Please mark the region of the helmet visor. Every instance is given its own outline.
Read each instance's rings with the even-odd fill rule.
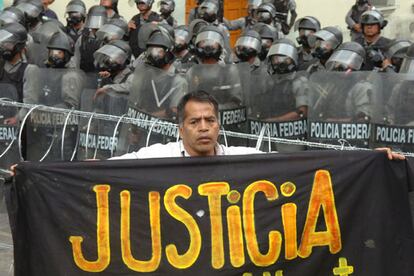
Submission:
[[[295,62],[295,66],[296,65],[298,57],[297,50],[294,46],[287,44],[286,44],[283,43],[273,44],[269,51],[268,56],[269,57],[276,55],[280,56],[280,55],[289,57]]]
[[[341,50],[333,53],[333,54],[329,59],[326,64],[327,71],[328,70],[333,71],[338,65],[339,64],[344,66],[345,67],[350,68],[354,70],[360,70],[361,67],[364,60],[363,57],[352,51]]]
[[[85,8],[79,5],[68,5],[66,8],[66,13],[74,12],[79,13],[83,15],[87,14],[86,13]]]
[[[412,74],[414,73],[414,59],[408,58],[404,58],[404,59],[401,66],[399,73],[403,73]]]
[[[235,47],[239,47],[238,46],[242,47],[246,47],[254,49],[258,52],[262,51],[261,50],[261,41],[253,37],[246,36],[244,37],[240,37],[237,41],[235,45]]]
[[[85,24],[85,28],[94,29],[98,29],[102,27],[106,22],[107,21],[105,17],[101,16],[95,16],[91,15],[93,16],[88,16],[88,17]]]
[[[98,49],[94,54],[95,63],[103,67],[103,65],[108,64],[108,62],[112,64],[116,63],[119,64],[123,64],[125,63],[127,59],[127,55],[124,51],[117,47],[112,45],[104,45],[104,46]]]
[[[19,17],[14,13],[7,10],[6,10],[0,13],[0,21],[3,26],[5,24],[19,22]]]
[[[111,24],[105,24],[97,31],[96,35],[97,39],[101,40],[101,41],[105,40],[110,41],[120,39],[122,39],[125,34],[125,31],[119,27]]]
[[[200,47],[209,46],[215,46],[213,45],[218,44],[222,47],[224,43],[222,35],[216,32],[212,31],[208,31],[204,32],[201,32],[198,36],[197,34],[196,43],[194,44],[198,45],[201,41],[203,45],[200,45]]]
[[[21,11],[25,13],[29,16],[33,18],[35,18],[39,16],[42,11],[43,10],[39,7],[30,3],[26,2],[16,5],[18,6],[15,7],[21,10]]]
[[[315,44],[318,40],[329,41],[332,43],[332,47],[335,48],[338,46],[339,42],[333,33],[329,32],[325,30],[321,30],[309,36],[308,41],[309,41],[309,45],[313,48],[315,47]]]
[[[407,41],[402,41],[398,43],[397,43],[390,47],[386,53],[387,57],[390,58],[394,57],[399,58],[404,58],[405,54],[405,53],[407,50],[411,45],[411,43]]]

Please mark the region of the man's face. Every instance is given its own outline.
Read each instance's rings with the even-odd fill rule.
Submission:
[[[380,33],[380,28],[378,24],[373,24],[371,25],[364,25],[364,27],[363,31],[366,36],[371,37],[369,36],[374,36]]]
[[[219,124],[218,119],[212,104],[205,102],[190,101],[185,106],[183,123],[181,124],[179,129],[181,138],[182,138],[185,150],[192,156],[210,156],[215,155],[215,149],[219,132]]]

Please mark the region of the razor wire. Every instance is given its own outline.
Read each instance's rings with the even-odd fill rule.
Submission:
[[[137,124],[148,124],[154,126],[171,126],[171,124],[178,128],[177,124],[169,122],[149,120],[127,117],[126,114],[119,116],[107,114],[83,111],[72,109],[59,108],[55,107],[10,101],[2,99],[0,99],[0,106],[8,106],[22,108],[29,110],[34,109],[47,112],[65,114],[69,114],[72,116],[77,115],[77,116],[90,119],[92,115],[94,119],[104,120],[118,123]],[[346,140],[342,139],[338,140],[339,145],[306,141],[297,139],[297,140],[274,137],[267,136],[266,140],[270,143],[286,144],[288,145],[305,146],[313,148],[317,148],[331,150],[353,150],[370,151],[371,149],[358,147],[350,145]],[[260,135],[236,132],[221,129],[219,134],[224,136],[258,141],[262,141],[265,136],[266,129],[262,129]],[[410,152],[399,152],[408,157],[414,157],[414,153]]]

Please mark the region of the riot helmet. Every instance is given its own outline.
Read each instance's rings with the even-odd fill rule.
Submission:
[[[135,0],[135,2],[138,8],[141,13],[151,10],[151,8],[154,2],[154,0]]]
[[[273,21],[276,16],[277,12],[275,7],[273,4],[269,3],[264,3],[260,5],[257,10],[257,18],[258,22],[261,22],[267,24],[272,24]]]
[[[21,52],[24,48],[26,44],[27,38],[28,37],[26,29],[21,25],[17,23],[10,23],[5,25],[0,28],[0,52],[3,59],[9,61],[13,59],[16,55],[16,54]]]
[[[126,22],[122,19],[118,18],[113,18],[106,23],[97,31],[96,35],[97,39],[101,41],[106,44],[110,41],[123,39],[123,38],[128,31],[128,26]]]
[[[315,50],[312,55],[320,60],[324,60],[326,61],[337,47],[342,44],[343,38],[342,32],[338,28],[329,26],[331,27],[326,27],[322,29],[308,37],[309,46]]]
[[[173,0],[162,0],[159,2],[160,14],[168,16],[172,13],[174,12],[175,8],[175,1]]]
[[[341,45],[331,56],[326,63],[327,70],[332,71],[358,71],[361,69],[366,54],[365,50],[359,43],[353,42],[346,42]]]
[[[250,17],[256,18],[257,14],[257,11],[259,7],[262,3],[264,1],[260,0],[249,0],[248,3],[248,13]]]
[[[320,30],[321,27],[318,19],[314,17],[310,16],[307,16],[297,20],[294,27],[295,31],[299,31],[299,37],[296,38],[298,44],[302,45],[307,48],[310,48],[308,41],[308,37],[312,34]]]
[[[94,54],[94,64],[96,68],[100,71],[107,71],[112,75],[116,74],[122,70],[126,68],[130,61],[132,53],[132,51],[129,45],[126,41],[120,40],[111,41],[98,49]]]
[[[71,0],[67,5],[66,7],[65,14],[68,25],[76,25],[80,23],[85,21],[86,15],[86,7],[83,1],[79,0]]]
[[[146,45],[147,50],[146,51],[146,63],[158,68],[162,68],[173,61],[174,57],[172,52],[173,46],[173,42],[169,36],[165,32],[159,31],[155,31],[150,37]]]
[[[268,59],[269,68],[268,70],[270,74],[284,74],[291,73],[295,71],[298,64],[298,54],[297,49],[295,45],[291,40],[287,39],[280,39],[275,42],[271,47],[268,53],[267,59]]]
[[[189,31],[187,27],[188,26],[183,25],[176,27],[174,30],[175,43],[174,44],[174,52],[179,53],[186,49],[187,49],[189,37]]]
[[[217,2],[214,0],[206,0],[198,7],[198,11],[199,17],[207,22],[212,23],[216,21],[217,20],[218,12],[219,8]]]
[[[53,34],[59,31],[65,31],[64,25],[59,21],[55,19],[51,19],[41,24],[41,25],[36,31],[32,33],[32,37],[34,42],[40,44],[46,44],[49,40]]]
[[[200,31],[196,38],[195,44],[196,50],[196,54],[199,58],[203,59],[207,59],[212,58],[218,61],[223,51],[224,44],[224,40],[222,32],[215,26],[206,26]]]
[[[32,27],[37,25],[40,20],[41,13],[43,12],[43,5],[41,1],[39,0],[26,0],[21,2],[15,7],[21,10],[25,15],[25,20],[27,25],[29,29]]]
[[[56,68],[64,68],[69,61],[74,52],[74,43],[72,39],[64,32],[58,31],[52,35],[47,45],[49,51],[48,55],[48,59],[46,63],[47,67]]]
[[[195,47],[195,40],[198,34],[201,30],[203,28],[207,26],[208,26],[208,22],[207,22],[202,19],[194,19],[190,24],[188,28],[189,30],[189,39],[188,41],[189,45],[194,45]]]
[[[102,27],[107,21],[107,15],[106,10],[103,6],[97,5],[95,5],[90,8],[88,12],[85,24],[85,28],[90,29],[96,29],[96,30]]]
[[[363,13],[361,16],[360,24],[363,26],[366,25],[373,25],[377,24],[381,27],[379,28],[382,29],[388,24],[388,21],[384,19],[384,17],[380,11],[373,9],[374,10],[369,10]]]
[[[403,61],[408,49],[412,44],[412,42],[408,40],[400,39],[395,39],[390,43],[386,52],[385,51],[385,55],[391,62],[391,63],[395,68],[397,72],[399,72]]]
[[[248,61],[252,58],[258,56],[258,55],[261,51],[262,44],[260,35],[257,31],[253,30],[247,30],[240,36],[236,42],[235,47],[235,53],[239,60],[243,62],[247,62]]]
[[[23,12],[19,9],[15,7],[11,6],[13,7],[8,7],[1,11],[0,16],[0,26],[2,26],[11,23],[18,23],[24,26],[25,26],[25,16]]]
[[[278,32],[276,28],[270,25],[268,25],[264,23],[258,23],[253,26],[253,29],[257,31],[259,34],[261,38],[261,51],[259,55],[260,60],[265,60],[267,56],[268,52],[274,41],[278,40]]]
[[[412,74],[414,73],[414,44],[413,44],[408,48],[401,66],[399,73]]]

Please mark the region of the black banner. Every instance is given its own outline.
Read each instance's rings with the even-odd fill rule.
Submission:
[[[46,275],[134,275],[142,273],[153,275],[363,275],[414,275],[414,236],[409,209],[408,194],[413,171],[407,161],[389,161],[383,152],[309,152],[293,154],[268,154],[206,158],[178,158],[70,163],[23,163],[19,165],[15,184],[8,186],[8,207],[14,239],[15,269],[17,276]]]

